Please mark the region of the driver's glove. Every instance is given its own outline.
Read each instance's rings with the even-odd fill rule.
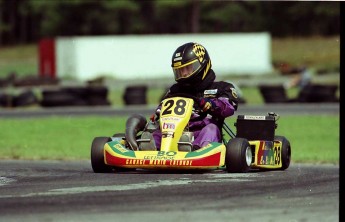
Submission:
[[[215,107],[216,106],[214,102],[213,103],[212,99],[208,98],[201,98],[199,102],[199,105],[203,112],[205,112],[212,111]]]

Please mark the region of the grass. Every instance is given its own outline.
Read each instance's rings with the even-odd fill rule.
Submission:
[[[125,131],[125,122],[128,117],[113,117],[115,118],[90,116],[88,117],[56,117],[32,119],[1,119],[0,144],[0,158],[23,159],[90,159],[90,146],[93,138],[97,136],[110,136],[116,133],[120,133]],[[283,117],[277,122],[278,126],[276,131],[276,135],[282,135],[288,138],[292,147],[292,161],[296,163],[326,163],[339,164],[339,116],[289,116]],[[236,118],[230,118],[228,123],[231,128]]]

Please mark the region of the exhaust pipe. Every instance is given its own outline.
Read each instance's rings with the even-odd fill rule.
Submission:
[[[147,121],[145,117],[139,114],[135,114],[133,115],[127,119],[126,126],[125,137],[128,143],[132,150],[137,151],[138,149],[138,145],[136,141],[136,136],[138,132],[144,129],[147,123]]]

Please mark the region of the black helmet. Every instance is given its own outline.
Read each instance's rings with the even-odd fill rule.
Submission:
[[[172,57],[172,66],[175,78],[175,81],[181,83],[198,84],[204,80],[209,71],[211,67],[211,61],[207,51],[203,46],[197,43],[190,42],[183,45],[177,48],[174,53]]]

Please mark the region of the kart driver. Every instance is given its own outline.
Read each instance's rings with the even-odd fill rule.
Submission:
[[[238,103],[236,90],[234,86],[230,83],[222,81],[215,81],[216,75],[212,69],[211,60],[207,51],[202,45],[193,42],[189,42],[178,47],[173,54],[172,59],[172,67],[176,83],[172,85],[162,100],[177,93],[181,93],[190,95],[199,98],[199,106],[205,115],[200,115],[193,113],[188,125],[189,129],[194,134],[193,150],[196,150],[207,145],[211,142],[221,142],[222,138],[221,129],[225,118],[232,116],[237,109]],[[159,151],[160,148],[161,138],[162,137],[161,132],[159,129],[152,133],[155,145]],[[152,115],[151,120],[158,118],[161,106],[161,104],[156,108],[156,113]],[[200,116],[204,116],[201,120]]]

